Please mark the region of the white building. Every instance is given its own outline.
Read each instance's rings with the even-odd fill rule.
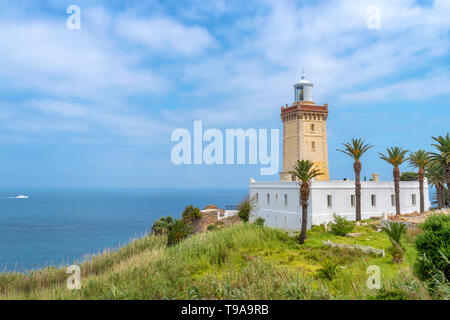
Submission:
[[[289,230],[301,230],[302,210],[299,191],[300,187],[298,182],[278,182],[250,182],[250,196],[255,199],[255,207],[253,219],[261,217],[265,220],[267,226]],[[312,181],[308,210],[308,229],[313,225],[317,225],[327,222],[332,221],[334,213],[345,217],[349,220],[355,220],[355,186],[354,181]],[[395,195],[393,182],[375,181],[361,181],[362,191],[361,199],[362,207],[362,220],[375,216],[381,216],[385,213],[395,214]],[[420,210],[419,182],[415,181],[400,181],[400,207],[402,213],[410,213]],[[430,207],[427,181],[424,186],[425,209]]]
[[[312,181],[311,186],[311,192],[309,202],[308,227],[331,221],[334,213],[351,220],[355,220],[355,181],[328,181],[328,158],[326,128],[326,123],[328,112],[328,104],[320,106],[314,104],[312,94],[313,84],[307,80],[303,73],[302,80],[299,84],[294,85],[295,101],[292,106],[281,107],[281,118],[283,122],[283,170],[280,174],[281,182],[257,182],[251,179],[250,186],[250,196],[255,199],[256,206],[252,218],[262,217],[268,226],[281,228],[287,230],[297,230],[301,228],[302,211],[299,193],[300,185],[289,173],[295,160],[311,160],[323,174],[317,178],[323,181]],[[363,219],[395,213],[395,194],[393,181],[378,182],[378,175],[374,173],[372,181],[361,181],[362,192],[361,199],[361,210]],[[420,211],[419,181],[404,182],[400,181],[400,210],[402,214]],[[430,204],[427,181],[424,182],[424,208],[429,208]],[[349,157],[349,166],[353,165]]]

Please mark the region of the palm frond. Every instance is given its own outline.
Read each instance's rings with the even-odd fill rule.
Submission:
[[[409,167],[421,169],[425,169],[429,161],[429,153],[424,150],[421,149],[414,152],[410,152],[410,153],[407,159],[409,164]]]
[[[289,173],[295,176],[302,182],[308,182],[312,179],[318,176],[323,174],[319,169],[315,168],[314,167],[314,163],[309,160],[297,160],[297,161],[294,165],[292,171],[289,171]]]
[[[405,160],[405,156],[409,151],[405,149],[403,149],[399,147],[391,147],[386,149],[387,153],[388,154],[385,154],[379,153],[380,159],[381,159],[389,163],[395,167],[393,168],[398,168]]]
[[[343,143],[344,149],[338,149],[336,150],[342,152],[357,160],[359,160],[365,152],[366,152],[371,148],[374,146],[364,142],[364,140],[360,139],[351,139],[351,141],[349,142]]]

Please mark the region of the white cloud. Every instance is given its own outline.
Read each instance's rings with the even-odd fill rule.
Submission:
[[[197,84],[194,95],[212,95],[225,96],[224,101],[218,100],[214,108],[204,107],[200,113],[205,117],[219,120],[218,114],[226,115],[225,119],[240,121],[244,119],[263,120],[279,112],[278,105],[292,101],[292,84],[299,79],[301,68],[305,68],[308,77],[315,83],[314,94],[316,102],[335,104],[352,102],[358,105],[360,99],[376,96],[378,102],[390,100],[394,92],[399,100],[407,101],[415,99],[419,96],[424,99],[450,93],[450,79],[444,75],[436,75],[436,70],[443,60],[448,59],[450,43],[448,34],[450,23],[447,17],[449,11],[449,1],[435,1],[431,7],[421,7],[413,0],[393,1],[328,1],[313,5],[307,4],[301,7],[294,1],[277,1],[264,1],[269,10],[256,10],[257,15],[244,18],[229,28],[237,39],[245,39],[224,52],[185,67],[184,81]],[[366,28],[367,7],[375,3],[381,7],[382,26],[380,30],[370,30]],[[429,90],[420,90],[421,82],[430,84]]]
[[[207,30],[198,26],[186,26],[175,20],[167,17],[162,17],[147,19],[139,19],[127,17],[122,17],[117,21],[116,30],[119,35],[131,41],[143,44],[149,48],[165,55],[172,56],[177,54],[188,55],[193,55],[202,53],[214,45],[214,40]]]
[[[46,94],[78,96],[82,97],[91,96],[98,97],[102,90],[120,91],[125,94],[138,93],[147,93],[162,94],[168,91],[168,82],[165,78],[149,70],[143,69],[137,65],[134,57],[118,50],[115,43],[83,29],[78,31],[67,30],[64,25],[53,21],[45,21],[38,20],[20,22],[13,24],[0,22],[0,29],[3,35],[0,40],[2,67],[0,71],[0,78],[8,79],[7,85],[16,90],[20,88],[39,91]]]
[[[225,3],[221,0],[186,11],[185,7],[169,18],[161,9],[151,19],[132,11],[115,16],[105,7],[81,8],[85,19],[81,31],[68,31],[63,21],[40,18],[28,19],[22,18],[14,23],[1,21],[0,56],[2,63],[0,78],[4,90],[24,92],[35,98],[20,104],[14,114],[0,113],[0,121],[11,120],[7,127],[24,125],[20,132],[44,130],[53,132],[65,126],[78,134],[72,138],[78,141],[100,141],[119,139],[142,143],[157,140],[173,128],[192,124],[192,120],[204,120],[206,126],[254,126],[258,123],[276,124],[280,106],[293,100],[292,84],[299,79],[301,67],[313,83],[316,103],[355,104],[369,99],[381,102],[395,98],[404,101],[429,98],[449,94],[450,82],[447,69],[436,70],[448,60],[450,42],[448,38],[450,23],[447,17],[450,7],[449,1],[435,1],[432,6],[420,7],[413,0],[390,1],[344,1],[308,2],[300,6],[293,0],[251,2],[245,5]],[[164,101],[158,110],[147,110],[145,99],[151,99],[152,95],[171,96],[183,102],[175,109],[165,110]],[[381,9],[382,24],[380,30],[367,30],[367,5],[378,4]],[[234,9],[235,19],[213,20]],[[129,97],[135,95],[145,96],[139,102],[129,103]],[[430,84],[428,90],[422,90],[421,82]],[[206,21],[208,27],[198,25]],[[190,19],[189,23],[177,18]]]

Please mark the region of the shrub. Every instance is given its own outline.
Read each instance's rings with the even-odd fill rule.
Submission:
[[[418,179],[418,173],[414,172],[403,172],[400,177],[400,181],[417,181]]]
[[[403,261],[404,253],[404,249],[401,243],[402,236],[404,235],[406,228],[404,224],[400,223],[391,222],[387,222],[387,224],[381,229],[386,233],[390,240],[392,245],[387,251],[393,256],[393,263],[400,263]]]
[[[238,215],[241,220],[245,223],[248,222],[252,211],[254,208],[254,200],[248,197],[246,199],[241,202],[238,206]]]
[[[182,221],[185,223],[190,224],[201,217],[201,213],[199,208],[195,207],[192,206],[194,205],[190,205],[185,208],[183,213],[182,214]]]
[[[319,278],[325,279],[330,281],[334,279],[337,274],[337,268],[339,265],[338,263],[330,259],[326,259],[322,266],[323,267],[318,270],[318,274]]]
[[[172,226],[174,222],[174,219],[170,216],[166,216],[168,217],[161,217],[159,220],[155,221],[153,226],[152,227],[151,233],[154,234],[159,235],[168,233],[169,230]]]
[[[393,290],[383,287],[378,291],[376,296],[375,297],[376,300],[407,300],[408,298],[407,294],[399,290]]]
[[[354,224],[350,221],[346,220],[345,218],[340,216],[336,214],[333,215],[334,221],[331,226],[331,231],[335,234],[340,236],[344,236],[348,233],[352,231],[354,227]]]
[[[254,223],[257,225],[262,226],[264,226],[265,222],[265,219],[264,219],[260,217],[256,218],[258,219],[255,219]]]
[[[415,244],[418,254],[414,267],[417,275],[423,280],[432,278],[435,274],[439,273],[443,274],[448,282],[450,279],[450,264],[448,261],[450,258],[450,215],[432,215],[423,223],[419,227],[424,231],[417,236]]]
[[[181,219],[174,220],[171,216],[166,216],[168,217],[163,217],[155,222],[152,228],[152,233],[158,235],[167,234],[167,239],[168,245],[172,245],[178,243],[185,238],[192,234],[193,232],[189,224],[184,223]]]
[[[178,243],[193,233],[193,232],[189,224],[184,223],[182,220],[178,219],[174,221],[174,222],[169,230],[168,235],[168,245],[173,245]]]

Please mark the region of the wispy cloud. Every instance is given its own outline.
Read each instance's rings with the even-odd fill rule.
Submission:
[[[398,103],[417,103],[437,99],[449,102],[450,94],[449,64],[450,58],[450,1],[436,0],[425,6],[414,0],[383,1],[379,0],[345,1],[304,1],[284,0],[214,1],[191,0],[183,3],[157,0],[124,2],[117,0],[94,4],[88,0],[79,0],[82,14],[82,30],[66,30],[66,5],[59,1],[29,3],[6,0],[0,4],[0,143],[32,144],[49,143],[133,146],[138,153],[142,144],[151,144],[155,151],[154,161],[161,161],[169,153],[160,149],[169,144],[170,131],[176,128],[192,126],[192,120],[203,120],[206,127],[280,127],[279,107],[293,100],[292,84],[298,80],[302,67],[314,85],[314,97],[317,103],[328,102],[332,108],[342,106],[347,114],[353,114],[361,104],[377,107],[394,101]],[[381,30],[369,30],[366,25],[368,5],[378,5],[381,11]],[[330,134],[339,135],[339,127],[330,128]],[[442,116],[432,120],[442,124]]]
[[[149,49],[152,54],[160,54],[173,57],[179,54],[184,55],[195,55],[203,52],[215,44],[214,40],[205,28],[197,26],[187,26],[171,18],[165,17],[159,17],[148,19],[140,19],[128,17],[122,17],[117,20],[116,29],[118,35],[130,41],[139,43],[144,45],[144,48]]]

